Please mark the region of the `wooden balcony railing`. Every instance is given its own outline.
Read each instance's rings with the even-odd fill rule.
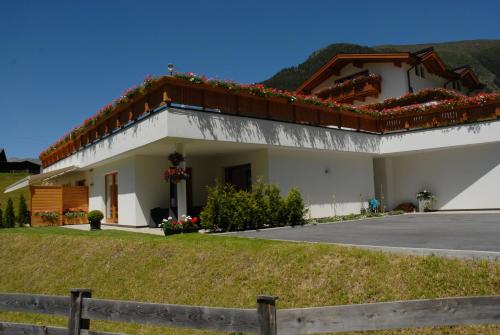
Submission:
[[[159,107],[169,105],[182,105],[186,107],[193,107],[203,111],[216,110],[226,114],[311,125],[316,126],[332,126],[370,132],[379,132],[377,120],[374,116],[344,110],[336,111],[331,108],[298,102],[290,103],[286,98],[272,97],[261,97],[242,92],[233,92],[226,89],[203,84],[191,83],[185,80],[169,77],[163,77],[150,89],[146,95],[137,96],[127,103],[119,106],[115,110],[92,126],[87,127],[83,133],[73,140],[69,140],[63,145],[41,157],[42,166],[46,167],[69,156],[79,150],[151,113]]]
[[[378,97],[381,91],[381,77],[377,75],[370,75],[368,76],[358,77],[346,82],[322,89],[316,93],[317,96],[324,99],[330,98],[342,103],[352,103],[356,100],[364,101],[365,98],[370,97]]]
[[[435,127],[476,122],[499,119],[500,117],[500,101],[477,107],[465,107],[452,110],[444,109],[436,109],[426,112],[407,115],[396,116],[392,115],[381,115],[379,122],[379,128],[382,133],[404,130],[409,130]]]
[[[206,84],[197,84],[171,77],[163,77],[144,95],[139,95],[127,103],[119,106],[104,118],[99,119],[94,125],[86,127],[83,133],[46,154],[41,157],[42,166],[46,167],[58,161],[63,159],[122,128],[132,124],[141,118],[147,117],[155,111],[158,107],[170,105],[210,112],[215,110],[225,114],[325,127],[327,126],[374,133],[380,133],[489,120],[500,118],[500,102],[492,103],[479,107],[457,109],[452,111],[435,109],[429,112],[398,116],[392,115],[383,115],[379,117],[345,110],[339,111],[331,108],[298,102],[290,103],[286,98],[270,97],[261,97],[242,92],[236,92]]]

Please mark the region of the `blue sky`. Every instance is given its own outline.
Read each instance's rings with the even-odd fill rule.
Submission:
[[[148,74],[158,75],[166,73],[166,64],[173,63],[177,71],[187,71],[243,82],[256,82],[267,78],[282,68],[300,63],[314,50],[336,42],[348,42],[366,45],[420,43],[472,39],[500,39],[500,27],[498,23],[499,1],[391,1],[216,1],[130,1],[126,0],[38,1],[11,0],[0,2],[0,147],[5,147],[9,156],[34,156],[66,132],[116,97],[128,87],[138,83]]]

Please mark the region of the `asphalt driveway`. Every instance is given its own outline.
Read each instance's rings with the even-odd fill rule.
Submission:
[[[394,248],[415,248],[474,251],[483,252],[500,252],[500,213],[447,213],[425,214],[409,214],[339,223],[308,225],[301,227],[289,227],[234,233],[238,236],[270,239],[315,242],[320,242]]]

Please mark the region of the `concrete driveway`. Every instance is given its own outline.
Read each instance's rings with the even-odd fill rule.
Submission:
[[[410,214],[339,223],[308,225],[301,227],[288,227],[255,231],[251,231],[232,233],[238,236],[268,239],[343,244],[359,246],[371,249],[418,254],[435,254],[453,257],[500,259],[500,212],[492,212],[488,213],[454,213]]]

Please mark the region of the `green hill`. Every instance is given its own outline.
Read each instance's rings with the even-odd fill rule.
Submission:
[[[256,295],[270,294],[279,296],[278,308],[287,308],[365,303],[398,300],[499,294],[500,290],[500,262],[476,261],[397,255],[332,245],[271,241],[199,234],[182,234],[167,237],[110,230],[96,231],[78,231],[66,228],[48,228],[0,229],[0,292],[10,292],[67,295],[70,287],[91,287],[95,298],[143,301],[162,303],[229,307],[255,308]],[[98,321],[91,321],[91,329],[141,335],[168,334],[215,334],[207,332]],[[499,334],[500,325],[491,326],[430,328],[359,333],[354,334],[404,335],[473,334]],[[55,316],[0,312],[0,321],[67,325],[67,319]]]
[[[304,81],[336,54],[341,52],[348,53],[357,53],[399,51],[414,51],[431,46],[435,48],[440,55],[450,68],[456,67],[467,64],[472,66],[479,78],[486,86],[488,90],[496,91],[500,91],[500,40],[472,40],[468,41],[463,41],[440,43],[434,43],[411,45],[385,45],[370,47],[362,46],[354,44],[332,44],[324,48],[314,52],[302,63],[297,66],[283,69],[270,78],[262,82],[265,85],[281,89],[294,90]]]
[[[27,176],[27,173],[0,173],[0,205],[3,210],[5,210],[8,198],[12,198],[16,214],[17,214],[17,210],[20,194],[24,195],[25,199],[29,204],[29,190],[26,188],[22,189],[9,193],[4,193],[5,188],[10,185],[19,180]]]

